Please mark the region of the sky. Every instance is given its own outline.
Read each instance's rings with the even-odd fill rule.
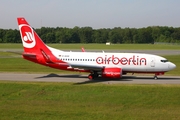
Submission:
[[[0,0],[0,28],[7,29],[18,29],[16,17],[25,17],[28,22],[31,26],[35,28],[48,27],[63,27],[72,28],[76,26],[82,27],[86,27],[88,26],[94,29],[119,27],[124,28],[128,27],[131,28],[139,28],[151,26],[163,26],[176,27],[180,27],[180,0]]]

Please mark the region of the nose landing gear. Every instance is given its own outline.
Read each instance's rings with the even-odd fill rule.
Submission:
[[[154,78],[156,81],[158,79],[157,75],[155,75]]]
[[[157,80],[159,78],[156,76],[160,75],[164,75],[164,72],[157,72],[156,74],[155,72],[154,79]]]

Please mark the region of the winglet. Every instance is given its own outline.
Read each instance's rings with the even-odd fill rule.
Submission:
[[[82,52],[86,52],[85,51],[84,47],[81,48]]]

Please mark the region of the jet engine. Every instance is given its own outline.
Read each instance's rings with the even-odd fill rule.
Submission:
[[[104,68],[102,71],[102,77],[105,78],[121,78],[122,76],[122,69],[120,68],[111,68],[107,67],[109,68]]]

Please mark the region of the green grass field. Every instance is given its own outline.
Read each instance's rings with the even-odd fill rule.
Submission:
[[[118,50],[119,49],[123,49],[140,50],[145,50],[143,49],[150,50],[163,50],[167,49],[172,50],[180,50],[180,45],[168,45],[152,44],[114,44],[110,45],[100,44],[48,44],[49,46],[59,49],[69,49],[67,50],[76,49],[81,49],[81,47],[83,47],[88,50],[89,49],[107,50],[112,49]],[[1,42],[0,47],[0,49],[22,49],[22,44],[18,43],[20,44],[2,44]]]
[[[180,119],[180,94],[180,86],[178,85],[170,86],[172,85],[111,85],[95,84],[77,85],[70,83],[48,83],[14,82],[6,82],[0,81],[0,115],[2,120],[17,120],[21,119],[36,120],[44,119],[48,120],[63,119],[70,120],[74,119],[81,120],[111,120],[109,119],[116,120],[122,119],[125,120],[163,120],[176,120]]]

